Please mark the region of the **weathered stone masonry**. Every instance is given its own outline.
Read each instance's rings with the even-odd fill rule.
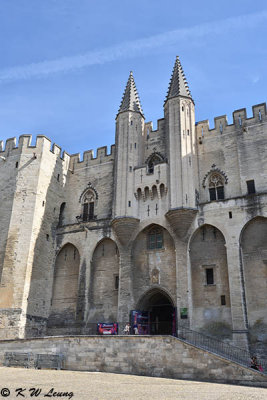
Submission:
[[[163,307],[176,307],[178,324],[182,323],[194,330],[201,331],[246,348],[248,343],[260,354],[266,354],[267,328],[267,159],[266,155],[267,131],[266,103],[253,106],[253,117],[247,118],[245,109],[234,111],[232,124],[228,124],[225,115],[214,119],[214,128],[210,130],[208,121],[195,122],[195,105],[185,79],[180,61],[177,57],[164,106],[164,118],[160,119],[156,130],[145,120],[132,73],[130,74],[116,120],[116,139],[109,155],[106,147],[99,148],[95,158],[92,151],[85,151],[82,161],[79,154],[68,155],[44,136],[37,136],[34,146],[29,135],[20,136],[17,146],[15,138],[7,140],[0,153],[0,274],[0,339],[61,334],[91,334],[96,322],[128,322],[130,310],[141,308],[152,313],[157,328],[164,317]],[[187,319],[182,318],[182,310],[186,310]]]

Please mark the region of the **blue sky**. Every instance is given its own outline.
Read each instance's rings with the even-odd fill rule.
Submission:
[[[163,104],[176,55],[179,55],[196,105],[196,120],[209,119],[212,128],[214,116],[228,114],[228,123],[232,123],[232,111],[245,107],[251,117],[251,106],[266,101],[267,93],[267,5],[266,0],[253,1],[249,0],[201,0],[182,1],[176,0],[134,0],[98,0],[0,0],[0,139],[27,134],[44,134],[69,153],[81,152],[114,143],[115,137],[115,120],[130,69],[133,73],[146,119],[152,121],[156,129],[158,119],[163,117]]]

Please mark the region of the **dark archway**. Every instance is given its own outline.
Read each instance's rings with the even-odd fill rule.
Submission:
[[[139,301],[138,305],[138,309],[144,312],[149,312],[149,333],[153,335],[170,335],[174,333],[175,315],[175,309],[172,301],[168,295],[160,289],[155,289],[150,291]]]

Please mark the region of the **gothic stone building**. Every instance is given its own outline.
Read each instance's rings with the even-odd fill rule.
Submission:
[[[177,326],[185,325],[193,330],[219,337],[233,344],[246,347],[248,342],[263,348],[267,338],[267,162],[266,154],[267,124],[266,104],[253,105],[253,117],[247,118],[245,108],[233,112],[233,124],[228,124],[225,116],[215,117],[215,128],[210,129],[208,120],[195,123],[195,106],[179,58],[176,58],[164,107],[164,118],[158,120],[157,130],[153,130],[151,123],[145,121],[132,73],[130,74],[116,120],[116,139],[109,155],[106,147],[99,148],[95,158],[91,150],[84,152],[82,161],[79,154],[61,154],[61,149],[44,136],[37,136],[35,145],[31,144],[31,136],[21,135],[17,146],[14,138],[7,140],[0,153],[1,195],[0,206],[0,338],[8,338],[66,334],[93,334],[97,322],[112,322],[127,323],[131,310],[149,311],[154,333],[169,333],[175,309]]]

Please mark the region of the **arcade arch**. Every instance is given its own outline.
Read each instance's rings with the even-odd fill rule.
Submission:
[[[232,323],[227,259],[224,236],[215,226],[209,225],[202,225],[194,234],[190,242],[191,281],[192,295],[192,329],[206,331],[215,336],[231,336]]]
[[[80,261],[80,257],[78,249],[72,244],[68,243],[61,249],[56,258],[55,264],[53,288],[50,317],[55,325],[61,324],[61,325],[65,326],[74,322],[76,318],[76,311],[78,295],[78,284]]]
[[[119,253],[117,245],[113,240],[107,238],[99,242],[94,251],[92,258],[89,293],[89,313],[88,322],[112,322],[117,321],[118,300],[119,278]]]
[[[263,331],[267,332],[267,315],[266,311],[267,297],[267,218],[262,217],[258,217],[249,221],[242,230],[240,238],[240,242],[242,253],[244,276],[246,298],[248,319],[250,329],[260,331],[262,326]],[[267,333],[265,333],[265,338],[267,342]]]
[[[133,244],[132,251],[133,268],[132,271],[133,287],[134,299],[139,299],[141,295],[155,285],[162,288],[168,288],[169,291],[175,298],[176,294],[176,263],[175,246],[172,238],[167,230],[161,226],[156,224],[152,224],[142,230],[137,236]]]

